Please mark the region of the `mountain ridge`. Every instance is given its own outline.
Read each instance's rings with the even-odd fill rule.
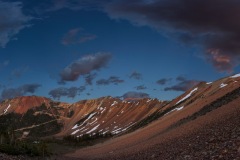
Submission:
[[[80,138],[86,135],[93,137],[96,135],[103,135],[110,134],[115,137],[107,143],[98,144],[105,148],[100,150],[94,148],[77,150],[76,153],[68,154],[66,159],[81,156],[87,158],[91,157],[94,159],[99,156],[107,160],[106,155],[112,157],[110,153],[113,149],[120,158],[123,153],[131,155],[124,147],[129,147],[136,151],[132,147],[136,145],[138,150],[146,154],[144,146],[141,142],[146,142],[149,147],[162,142],[154,138],[159,137],[160,140],[166,135],[175,135],[175,131],[181,131],[182,134],[190,135],[193,131],[191,127],[186,129],[190,133],[185,132],[184,128],[190,124],[200,132],[205,132],[198,124],[206,125],[218,123],[220,124],[221,118],[219,115],[226,115],[225,118],[230,119],[229,115],[234,114],[233,111],[239,112],[239,108],[235,105],[240,102],[240,73],[232,76],[223,78],[212,82],[201,82],[184,93],[171,101],[161,101],[157,99],[150,99],[148,98],[128,101],[117,98],[109,97],[103,97],[96,99],[86,100],[82,100],[72,104],[57,102],[51,100],[43,97],[23,97],[5,101],[0,104],[0,124],[3,117],[13,114],[13,116],[22,117],[19,124],[15,129],[21,137],[26,138],[33,136],[46,137],[53,136],[57,138],[62,138],[68,136]],[[32,104],[41,106],[29,106],[32,101],[27,98],[38,100]],[[234,128],[230,128],[234,134],[238,134],[238,130],[234,130]],[[97,154],[91,155],[91,149],[96,150]],[[19,106],[24,106],[28,109],[19,110]],[[28,132],[27,136],[23,137],[24,132]],[[34,122],[29,121],[29,116]],[[204,121],[204,116],[209,122]],[[210,129],[215,127],[210,125]],[[26,101],[25,105],[21,104]],[[216,117],[214,120],[212,117]],[[141,144],[140,146],[135,144]]]

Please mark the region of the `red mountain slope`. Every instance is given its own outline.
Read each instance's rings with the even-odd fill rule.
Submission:
[[[240,135],[240,109],[239,105],[240,101],[240,79],[238,74],[233,77],[229,77],[221,79],[212,83],[201,83],[194,87],[165,106],[159,112],[165,113],[159,116],[159,119],[147,126],[136,131],[94,146],[78,150],[74,153],[66,155],[66,160],[72,157],[80,159],[129,159],[127,160],[165,159],[240,159],[240,143],[239,139]]]

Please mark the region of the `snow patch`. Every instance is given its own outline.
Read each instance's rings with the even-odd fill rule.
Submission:
[[[106,109],[105,107],[104,110],[101,111],[101,115]]]
[[[98,109],[102,106],[103,100],[102,100],[98,106],[97,109]]]
[[[82,132],[88,129],[84,129],[85,127],[82,128],[81,129],[78,129],[77,130],[71,133],[71,135],[75,135],[77,132],[82,131]],[[84,129],[84,130],[83,129]]]
[[[223,82],[220,86],[220,88],[222,88],[228,85],[229,84],[225,84]]]
[[[105,134],[110,131],[108,130],[105,131],[101,134]]]
[[[96,126],[89,131],[85,133],[88,134],[92,132],[97,129],[100,125],[100,124]]]
[[[82,133],[88,130],[88,128],[85,129],[81,131]]]
[[[119,128],[117,129],[112,131],[111,133],[113,134],[117,134],[123,131],[120,130],[123,128]]]
[[[75,124],[73,128],[72,126],[72,129],[75,129],[79,127],[79,125],[77,123],[76,126]]]
[[[183,109],[185,107],[183,106],[181,107],[179,107],[172,110],[165,114],[166,115],[170,113],[175,111],[179,111]]]
[[[77,124],[71,129],[75,129],[83,125],[84,123],[85,125],[85,122],[92,118],[96,113],[97,112],[90,114],[88,117],[81,125]]]
[[[128,124],[131,124],[131,125],[129,125],[129,126],[123,129],[122,129],[122,131],[126,131],[127,129],[134,125],[136,122],[133,123],[132,122]],[[132,124],[131,123],[132,123]]]
[[[208,82],[206,83],[207,85],[212,84],[212,82]]]
[[[181,111],[179,110],[181,110],[185,107],[183,106],[181,107],[179,107],[173,110]]]
[[[189,94],[188,94],[176,103],[177,104],[178,104],[183,101],[190,97],[192,94],[194,92],[198,90],[198,88],[193,89]]]
[[[96,118],[93,122],[89,123],[91,125],[95,123],[98,119]]]
[[[111,105],[111,107],[119,103],[116,101],[114,101]]]
[[[148,99],[147,102],[148,104],[151,100],[152,102],[152,99]]]
[[[6,114],[8,110],[11,106],[11,105],[10,103],[6,109],[5,109],[3,114]]]
[[[71,133],[71,135],[75,135],[76,133],[80,131],[80,129],[77,129],[77,130]]]
[[[240,73],[236,74],[232,76],[231,77],[231,78],[235,78],[240,77]]]

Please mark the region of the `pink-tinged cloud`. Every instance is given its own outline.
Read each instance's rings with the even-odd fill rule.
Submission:
[[[176,79],[177,82],[178,80],[178,83],[172,86],[164,88],[164,91],[186,91],[193,87],[194,86],[200,83],[202,81],[194,80],[189,80],[184,77],[180,76],[179,75]]]
[[[233,55],[232,56],[230,55],[226,55],[222,54],[220,50],[218,49],[210,49],[206,52],[208,53],[207,57],[208,55],[208,60],[213,64],[215,68],[221,72],[226,72],[230,73],[233,72],[233,68],[237,66],[237,63],[235,58],[237,57]]]
[[[60,82],[72,81],[76,81],[80,76],[84,76],[88,75],[92,73],[92,71],[98,71],[103,68],[107,66],[107,65],[111,59],[112,55],[109,53],[104,52],[100,52],[100,53],[88,55],[84,56],[78,60],[75,61],[70,64],[62,70],[60,74],[61,80]]]
[[[130,1],[126,0],[117,0],[109,3],[105,6],[105,10],[112,19],[127,19],[135,25],[142,26],[149,26],[170,37],[179,40],[184,43],[196,46],[196,44],[201,47],[206,60],[212,64],[218,71],[228,72],[234,69],[238,65],[240,64],[240,20],[240,0],[154,0],[150,1],[142,0],[134,0]]]
[[[52,98],[60,100],[59,99],[62,97],[74,98],[85,90],[86,88],[85,86],[82,86],[78,87],[69,87],[71,88],[61,87],[50,90],[48,94],[52,97]]]
[[[96,39],[97,37],[96,35],[90,34],[84,32],[83,29],[79,28],[74,28],[76,29],[72,29],[67,32],[62,39],[62,44],[64,45],[79,44]]]

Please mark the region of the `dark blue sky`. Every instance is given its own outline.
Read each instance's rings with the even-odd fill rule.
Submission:
[[[200,81],[212,81],[224,76],[235,73],[239,71],[240,39],[240,22],[236,21],[240,18],[240,3],[234,0],[214,0],[210,2],[206,0],[198,0],[194,3],[186,0],[174,0],[170,2],[166,0],[134,0],[130,2],[125,0],[107,0],[103,1],[89,0],[45,0],[36,2],[29,0],[18,0],[14,1],[0,0],[0,80],[0,95],[3,99],[26,95],[34,95],[51,97],[57,100],[72,102],[84,99],[95,98],[103,96],[145,97],[147,96],[164,100],[169,100],[184,92]]]

